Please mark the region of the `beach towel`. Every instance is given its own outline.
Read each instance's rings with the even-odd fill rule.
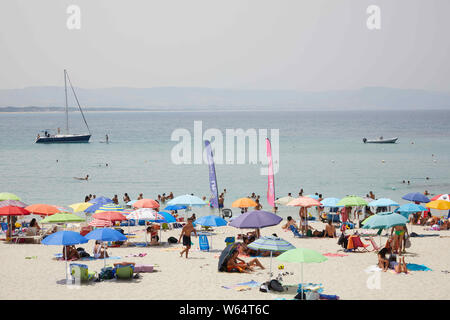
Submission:
[[[319,297],[320,300],[338,300],[340,299],[339,296],[335,295],[330,295],[320,294]]]
[[[416,271],[431,271],[433,270],[429,268],[424,265],[409,263],[407,263],[407,270]]]
[[[103,258],[86,257],[80,259],[78,260],[84,261],[101,260],[103,260]],[[104,259],[107,260],[114,260],[121,259],[121,257],[119,256],[111,256],[109,257]]]
[[[140,253],[138,254],[131,254],[124,257],[144,257],[148,254],[146,253]]]
[[[310,291],[314,291],[319,293],[323,292],[323,286],[320,282],[320,284],[309,283],[305,283],[304,285],[303,283],[303,291],[305,292]],[[299,284],[298,286],[297,293],[300,293],[302,288],[302,284]]]
[[[242,291],[242,289],[247,290],[247,288],[252,288],[261,286],[259,285],[261,284],[253,280],[250,281],[229,286],[222,286],[222,288],[229,289],[234,289],[240,291]]]
[[[324,256],[333,257],[341,257],[348,256],[347,254],[331,253],[327,253],[323,254]]]
[[[412,237],[428,237],[441,236],[438,234],[418,234],[414,232],[413,232],[409,235]]]

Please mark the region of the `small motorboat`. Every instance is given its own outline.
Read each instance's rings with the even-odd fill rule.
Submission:
[[[389,139],[385,139],[381,136],[380,138],[373,140],[369,140],[365,138],[363,138],[363,142],[366,143],[396,143],[398,139],[398,137],[393,138]]]

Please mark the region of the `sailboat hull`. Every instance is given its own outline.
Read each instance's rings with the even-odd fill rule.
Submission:
[[[56,135],[48,137],[40,137],[36,139],[36,143],[85,143],[89,142],[91,135],[73,135],[70,134],[66,135]]]

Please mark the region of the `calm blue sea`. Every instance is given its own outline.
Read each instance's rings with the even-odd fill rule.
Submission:
[[[280,168],[275,177],[276,197],[283,197],[290,191],[296,196],[302,187],[306,195],[317,192],[327,197],[340,197],[350,194],[365,196],[371,190],[378,197],[388,197],[403,203],[401,196],[409,192],[427,190],[434,194],[450,192],[450,111],[287,111],[261,111],[171,112],[85,112],[93,135],[89,144],[35,144],[34,140],[39,130],[65,128],[65,113],[0,114],[0,192],[7,191],[19,195],[25,203],[47,203],[65,206],[83,200],[88,193],[111,197],[117,194],[121,200],[125,191],[134,199],[141,191],[145,197],[154,198],[159,194],[172,192],[176,195],[191,193],[200,196],[209,196],[208,165],[176,165],[171,162],[171,150],[178,143],[170,140],[173,130],[184,127],[192,133],[195,120],[203,121],[203,129],[216,128],[225,133],[226,128],[280,129]],[[227,189],[225,205],[230,207],[232,200],[254,193],[261,195],[263,207],[269,209],[266,201],[267,177],[260,175],[261,164],[246,164],[238,165],[225,164],[216,166],[219,190]],[[399,136],[399,142],[393,145],[363,144],[362,137],[375,138],[381,135],[387,138]],[[72,132],[86,132],[79,113],[70,113],[70,127]],[[88,181],[79,181],[72,178],[88,175],[92,178]],[[281,208],[282,216],[298,210]],[[99,143],[105,139],[105,133],[110,136],[110,144]],[[196,210],[201,215],[207,213],[210,209]],[[401,180],[409,180],[411,185],[403,184]]]

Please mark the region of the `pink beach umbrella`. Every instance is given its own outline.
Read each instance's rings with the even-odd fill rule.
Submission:
[[[152,199],[142,199],[137,201],[133,204],[134,209],[135,208],[153,208],[153,209],[161,207],[160,206],[160,204],[156,201]]]
[[[305,208],[308,208],[314,206],[319,206],[323,205],[317,200],[309,197],[299,197],[291,201],[286,205],[289,206],[297,206]],[[306,231],[308,227],[307,219],[307,217],[305,222]],[[303,232],[303,226],[302,229],[302,234]]]

